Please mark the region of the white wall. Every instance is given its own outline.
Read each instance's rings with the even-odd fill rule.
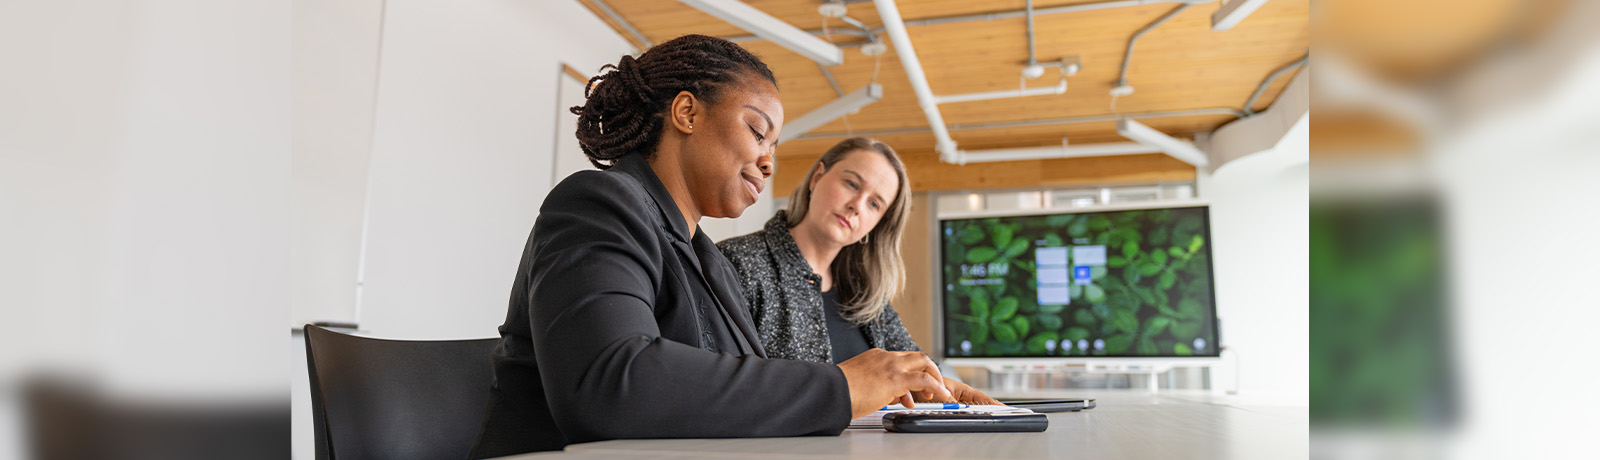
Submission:
[[[281,2],[218,2],[195,0],[0,2],[0,401],[0,458],[22,458],[23,441],[14,391],[18,379],[47,374],[103,391],[106,396],[142,406],[227,407],[283,399],[286,359],[282,347],[284,307],[289,301],[289,4]]]
[[[1600,30],[1592,26],[1600,15],[1600,4],[1581,1],[1543,41],[1542,48],[1498,57],[1487,66],[1473,70],[1481,85],[1463,88],[1463,93],[1498,101],[1451,113],[1469,120],[1429,150],[1429,169],[1437,179],[1446,231],[1441,235],[1447,246],[1449,319],[1463,413],[1448,453],[1454,458],[1476,459],[1557,457],[1592,449],[1595,421],[1585,408],[1600,407],[1600,394],[1578,385],[1543,385],[1527,377],[1542,374],[1557,382],[1591,382],[1600,377],[1600,369],[1592,365],[1596,323],[1600,325],[1600,300],[1593,285],[1600,276],[1600,248],[1592,243],[1600,225],[1595,186],[1600,167],[1600,138],[1593,135],[1600,124],[1600,86]],[[1503,404],[1509,394],[1516,394],[1517,404]],[[1519,372],[1508,369],[1551,370],[1543,373]],[[1533,59],[1555,59],[1558,65],[1543,64]]]
[[[291,26],[293,138],[291,261],[292,304],[288,312],[291,326],[318,321],[355,321],[357,276],[378,76],[383,0],[294,0]],[[312,458],[314,454],[308,375],[302,337],[293,337],[292,346],[288,349],[291,375],[291,450],[295,458]]]
[[[1200,196],[1211,203],[1211,228],[1217,304],[1222,344],[1227,347],[1222,365],[1213,371],[1214,388],[1231,391],[1237,389],[1240,397],[1249,403],[1307,405],[1309,393],[1309,260],[1308,256],[1309,146],[1310,115],[1306,115],[1271,150],[1229,162],[1208,177],[1201,175]]]
[[[289,324],[298,325],[316,321],[355,321],[356,282],[366,191],[368,162],[370,158],[382,20],[383,0],[294,0],[292,7],[293,160],[292,301]]]
[[[30,324],[73,324],[88,328],[100,327],[94,314],[102,305],[102,275],[109,255],[107,227],[112,218],[112,176],[126,124],[132,90],[122,83],[132,74],[135,21],[128,17],[128,6],[88,9],[89,1],[0,3],[0,88],[0,214],[6,222],[0,225],[0,308],[6,327],[0,341],[0,386],[41,363],[69,363],[85,366],[95,347],[78,337],[63,337],[45,328],[15,326]]]
[[[578,171],[595,169],[581,150],[577,137],[572,133],[576,133],[578,117],[570,113],[570,107],[584,105],[586,81],[580,81],[567,75],[558,78],[559,94],[558,101],[551,109],[556,120],[554,153],[551,163],[553,167],[549,174],[551,184],[559,183],[564,178]]]
[[[504,316],[515,267],[544,195],[550,186],[561,63],[590,73],[632,51],[630,45],[575,1],[503,0],[468,2],[389,0],[385,8],[372,158],[370,166],[364,289],[358,314],[362,328],[375,335],[402,338],[493,337]]]
[[[371,335],[402,338],[489,337],[503,319],[514,267],[539,205],[553,179],[587,166],[573,139],[574,120],[563,108],[582,103],[583,86],[559,74],[562,62],[589,73],[633,50],[575,1],[434,2],[409,0],[341,0],[296,3],[294,33],[296,53],[295,302],[290,321],[355,320]],[[296,360],[293,382],[293,450],[297,458],[312,458],[313,450],[303,343],[297,340],[288,348]],[[356,292],[364,218],[367,237],[364,290],[358,311]]]
[[[545,193],[561,177],[588,166],[573,138],[576,117],[565,109],[582,103],[583,85],[560,73],[562,63],[589,74],[633,51],[626,41],[575,1],[493,1],[456,4],[411,0],[343,0],[337,3],[315,3],[296,10],[295,304],[290,321],[355,320],[370,335],[401,338],[491,337],[502,320],[517,260]],[[706,219],[701,225],[714,240],[756,231],[773,212],[769,192],[740,219]],[[365,217],[365,256],[358,217]],[[362,136],[370,128],[370,145]]]
[[[83,371],[118,396],[194,398],[281,397],[284,365],[282,349],[266,345],[282,340],[283,306],[288,304],[289,56],[289,4],[276,2],[215,2],[196,0],[150,0],[133,2],[0,2],[0,169],[0,208],[6,223],[0,226],[0,305],[4,305],[5,374],[46,366]]]

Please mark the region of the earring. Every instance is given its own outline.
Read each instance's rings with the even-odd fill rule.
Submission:
[[[870,233],[869,233],[863,237],[859,242],[859,243],[864,245],[868,243],[870,238]]]

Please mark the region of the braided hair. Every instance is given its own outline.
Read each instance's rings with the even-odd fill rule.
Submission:
[[[701,35],[685,35],[654,46],[636,59],[625,55],[617,65],[608,64],[600,69],[603,74],[590,79],[586,88],[586,104],[570,108],[571,112],[579,116],[576,134],[583,152],[597,168],[607,169],[621,156],[636,151],[648,158],[653,156],[660,139],[666,109],[680,91],[687,91],[708,103],[714,103],[723,87],[750,72],[763,77],[776,87],[776,80],[769,68],[756,56],[738,45],[723,39]]]

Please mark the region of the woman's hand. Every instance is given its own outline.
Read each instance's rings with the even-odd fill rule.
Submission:
[[[975,389],[964,383],[948,378],[944,378],[944,384],[954,398],[953,400],[920,400],[920,402],[958,402],[971,405],[1004,405],[1003,403]]]
[[[916,392],[923,398],[944,401],[952,401],[956,399],[944,385],[946,381],[939,372],[937,366],[925,355],[919,352],[889,352],[875,347],[837,365],[847,378],[850,393],[852,418],[864,416],[878,410],[887,405],[897,403],[915,405],[911,393]]]

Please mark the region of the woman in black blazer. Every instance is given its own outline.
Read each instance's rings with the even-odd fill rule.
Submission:
[[[493,360],[496,374],[484,427],[471,454],[474,459],[562,448],[568,444],[621,438],[758,437],[841,433],[851,419],[896,401],[910,402],[909,391],[946,401],[953,399],[932,362],[921,353],[876,351],[837,365],[767,358],[729,263],[696,225],[701,217],[736,217],[754,203],[774,167],[771,155],[784,117],[773,75],[758,58],[729,41],[691,34],[655,46],[636,59],[626,56],[609,72],[590,81],[585,105],[572,110],[580,116],[577,136],[589,160],[604,171],[579,172],[560,182],[545,199],[527,244],[512,289],[509,310]]]

